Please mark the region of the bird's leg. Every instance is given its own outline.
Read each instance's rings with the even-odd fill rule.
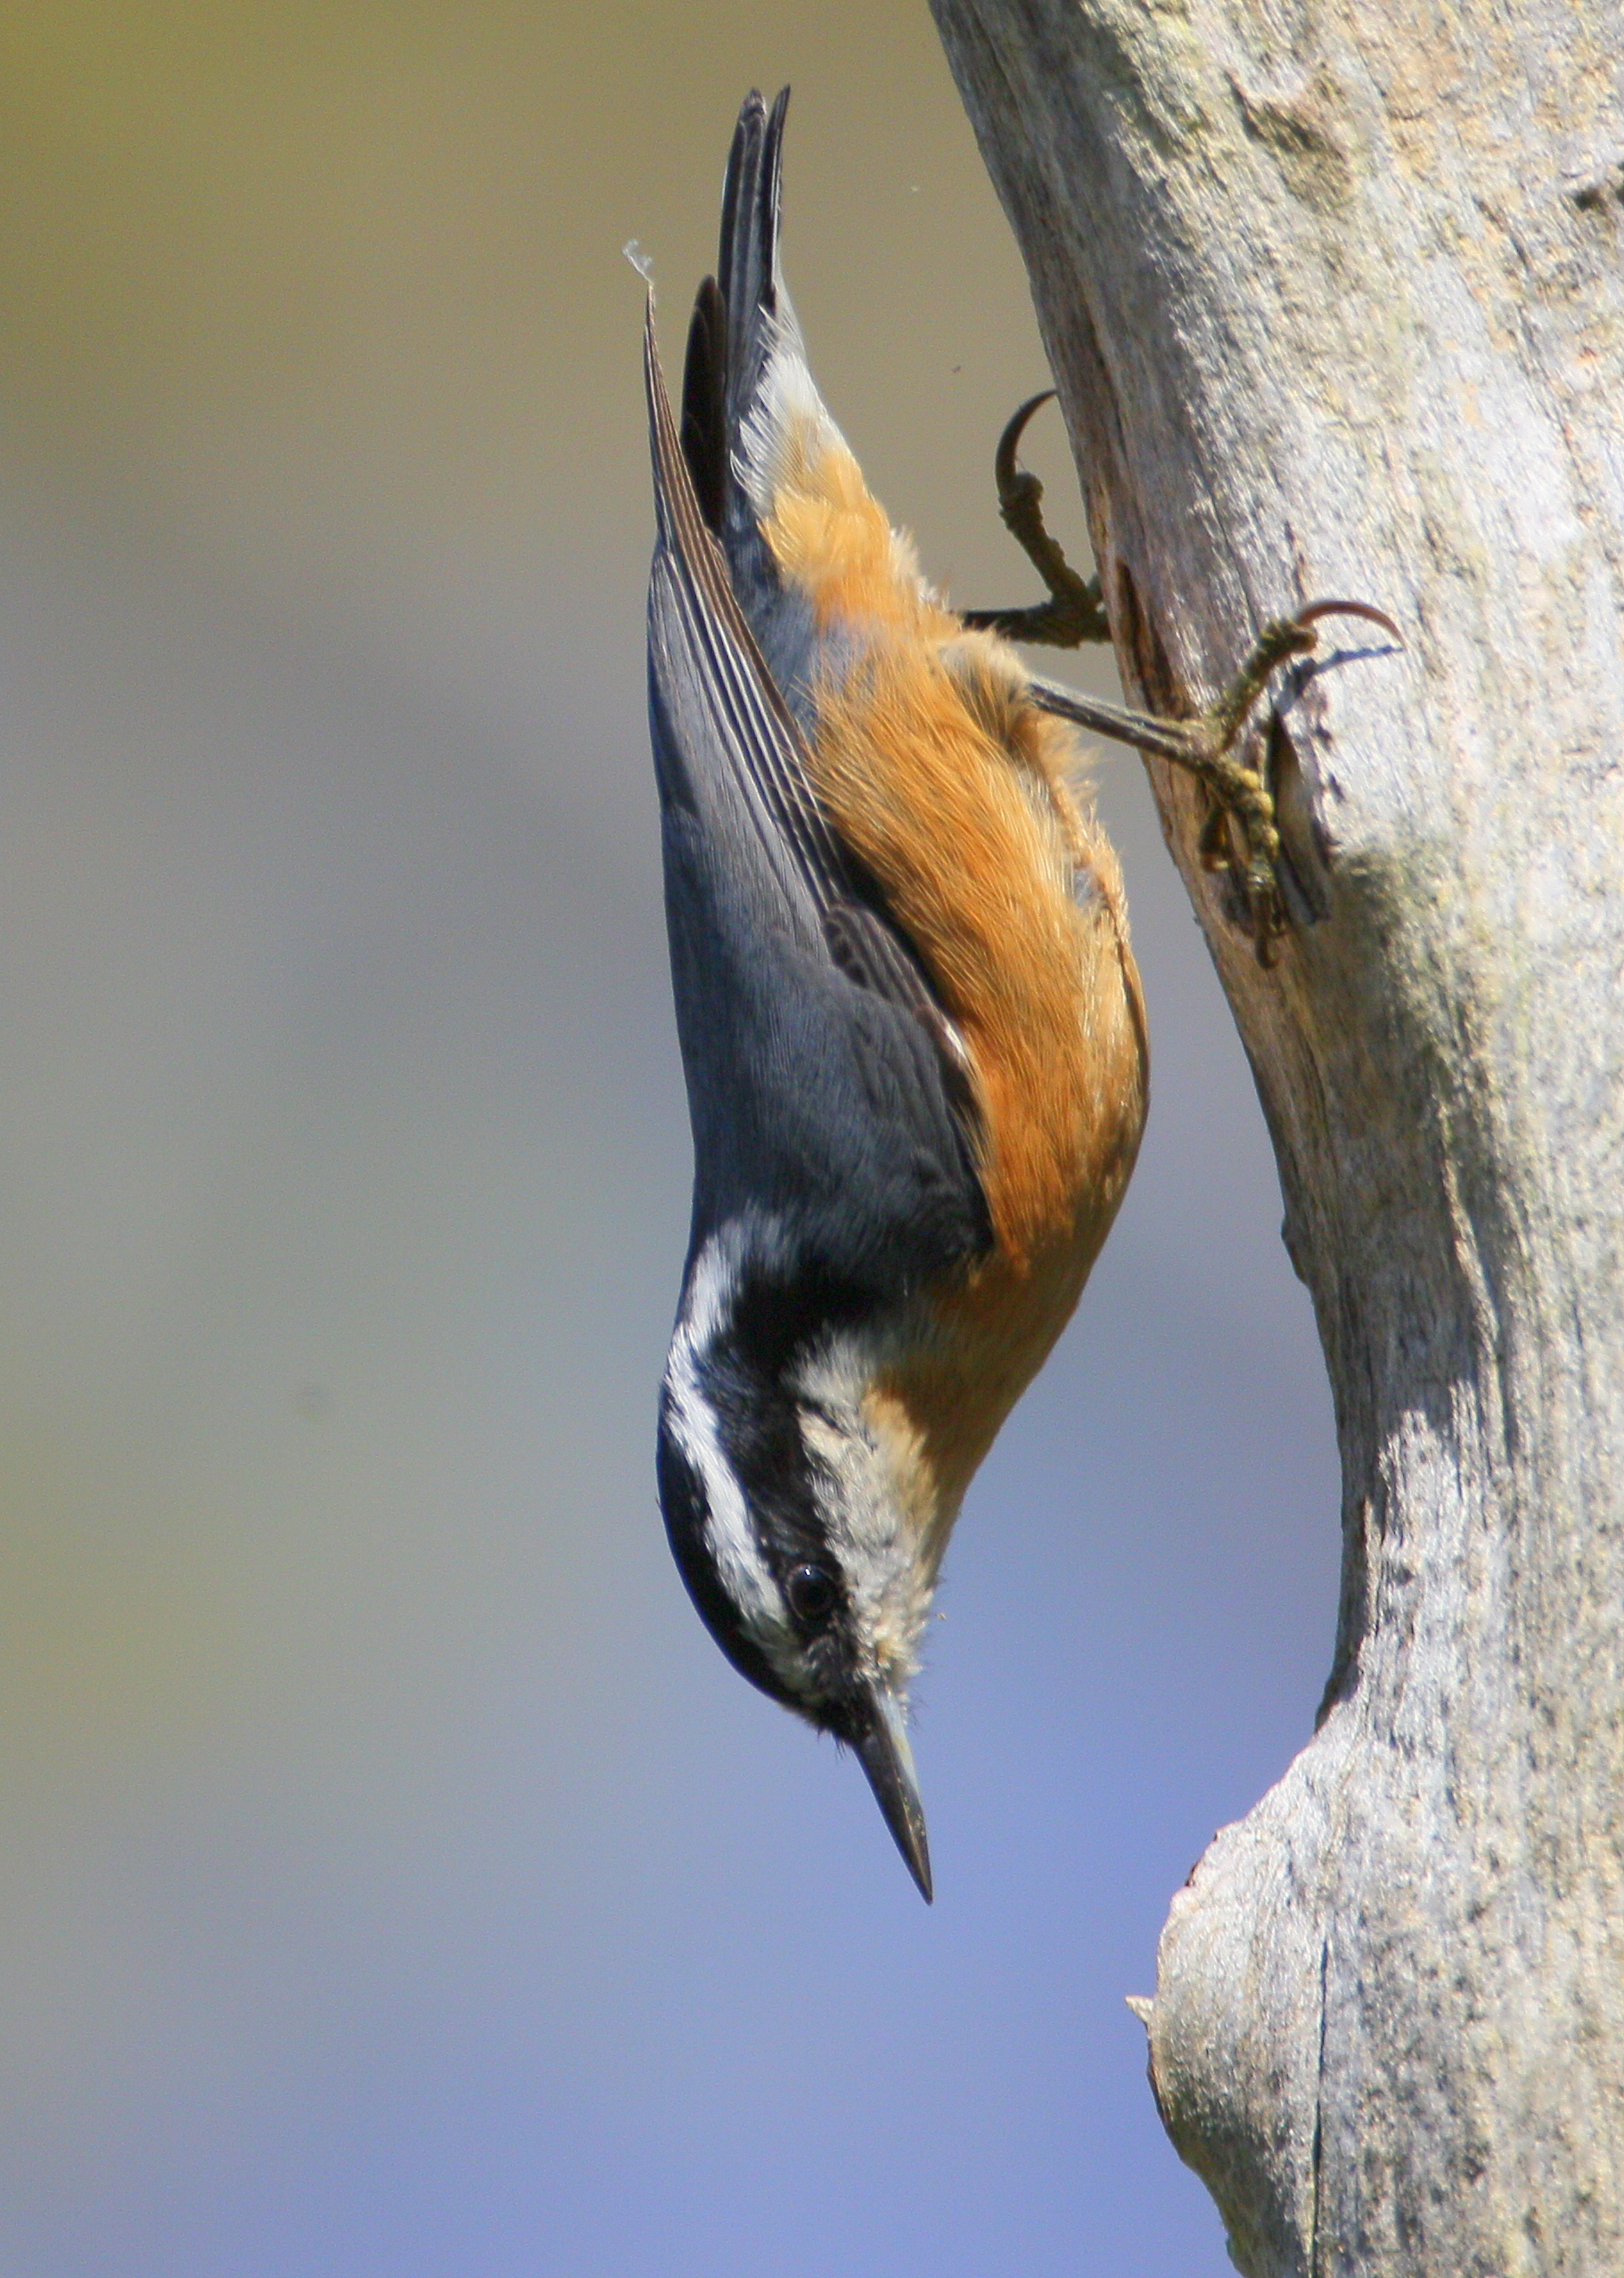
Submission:
[[[1092,731],[1159,756],[1196,775],[1211,806],[1197,845],[1204,867],[1234,873],[1262,958],[1285,928],[1285,909],[1277,873],[1280,846],[1273,796],[1261,769],[1247,766],[1235,756],[1254,708],[1280,664],[1315,649],[1318,620],[1333,614],[1357,617],[1377,625],[1403,645],[1398,629],[1383,613],[1362,602],[1323,599],[1263,627],[1248,659],[1218,702],[1193,720],[1161,719],[1033,677],[1030,692],[1042,708]],[[1032,644],[1070,646],[1110,638],[1099,578],[1080,578],[1042,524],[1042,484],[1017,462],[1018,445],[1030,418],[1053,390],[1023,402],[1004,429],[995,458],[1001,516],[1049,586],[1050,601],[1028,609],[965,612],[966,624]],[[1230,827],[1232,820],[1240,832],[1245,858],[1236,864]]]
[[[1067,648],[1109,641],[1110,633],[1098,577],[1085,579],[1069,564],[1059,544],[1047,532],[1041,516],[1043,488],[1038,477],[1019,465],[1017,454],[1021,438],[1033,414],[1054,394],[1050,389],[1031,397],[1018,408],[1001,434],[995,460],[999,510],[1005,525],[1027,553],[1049,591],[1049,601],[1024,608],[964,612],[966,625],[1029,643]]]
[[[1193,774],[1208,792],[1212,809],[1200,834],[1199,853],[1205,867],[1234,873],[1262,956],[1285,928],[1285,910],[1276,871],[1280,848],[1273,796],[1260,769],[1243,764],[1235,750],[1274,671],[1292,657],[1309,653],[1316,646],[1320,619],[1344,614],[1374,622],[1402,644],[1398,629],[1383,613],[1363,602],[1324,599],[1263,627],[1249,657],[1219,701],[1193,720],[1161,719],[1033,677],[1029,687],[1039,707],[1093,731],[1161,758]],[[1231,845],[1231,819],[1238,828],[1245,856],[1237,864]]]

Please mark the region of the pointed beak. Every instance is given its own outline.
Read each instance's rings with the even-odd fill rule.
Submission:
[[[883,1687],[876,1684],[871,1696],[873,1717],[865,1731],[852,1742],[865,1772],[886,1823],[927,1905],[932,1900],[932,1881],[925,1824],[901,1700]]]

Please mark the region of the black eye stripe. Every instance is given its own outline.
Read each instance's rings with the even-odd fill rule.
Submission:
[[[663,1412],[657,1443],[657,1471],[660,1498],[669,1543],[683,1582],[705,1626],[735,1668],[759,1688],[788,1705],[796,1706],[760,1649],[744,1629],[737,1606],[721,1585],[704,1538],[709,1512],[703,1479],[679,1445]]]
[[[729,1323],[729,1334],[700,1358],[697,1371],[727,1462],[742,1491],[764,1556],[781,1578],[800,1563],[831,1567],[818,1488],[824,1467],[806,1441],[804,1402],[789,1383],[790,1362],[798,1343],[815,1326],[826,1331],[830,1311],[823,1300],[806,1307],[803,1293],[758,1278],[746,1286]]]

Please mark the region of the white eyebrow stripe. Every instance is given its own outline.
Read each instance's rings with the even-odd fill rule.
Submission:
[[[740,1256],[744,1245],[742,1229],[726,1228],[706,1242],[693,1264],[668,1360],[666,1374],[672,1430],[684,1454],[706,1486],[705,1541],[717,1572],[746,1625],[764,1645],[781,1643],[790,1618],[775,1575],[765,1560],[743,1493],[722,1447],[716,1415],[701,1379],[699,1361],[727,1322],[738,1285]]]

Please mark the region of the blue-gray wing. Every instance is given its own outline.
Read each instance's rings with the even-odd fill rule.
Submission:
[[[864,1285],[930,1277],[986,1247],[988,1218],[974,1159],[973,1112],[954,1056],[951,1030],[918,962],[871,887],[847,858],[812,791],[799,730],[739,608],[722,553],[701,516],[658,365],[651,307],[644,345],[658,525],[648,611],[651,731],[660,799],[673,987],[695,1142],[694,1241],[751,1208],[792,1221],[819,1247],[826,1271]]]

